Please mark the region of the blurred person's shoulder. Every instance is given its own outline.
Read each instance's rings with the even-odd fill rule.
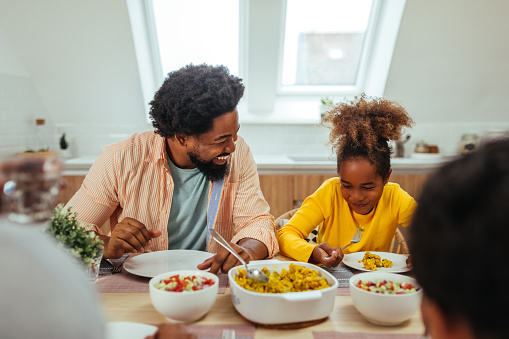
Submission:
[[[70,257],[51,235],[40,229],[40,225],[21,225],[12,223],[4,219],[0,219],[0,271],[2,275],[0,282],[0,325],[2,336],[26,338],[34,337],[47,338],[67,337],[80,338],[101,338],[104,332],[104,323],[101,315],[97,296],[93,287],[87,279],[84,268]]]

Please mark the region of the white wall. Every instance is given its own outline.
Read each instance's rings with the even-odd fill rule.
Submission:
[[[32,81],[29,77],[26,69],[20,61],[13,48],[3,31],[0,29],[0,155],[14,153],[22,149],[31,148],[35,143],[34,134],[35,122],[35,118],[39,118],[50,119]]]
[[[131,122],[140,122],[144,119],[133,112],[142,108],[140,86],[126,4],[120,0],[111,1],[91,0],[84,1],[70,0],[6,0],[2,0],[0,14],[1,27],[4,31],[39,92],[46,108],[57,122],[86,122],[95,121],[118,122],[123,111],[127,111]]]
[[[418,122],[440,122],[509,120],[509,103],[503,99],[509,89],[509,42],[507,36],[509,29],[509,0],[490,0],[428,1],[408,0],[403,16],[385,94],[397,98],[407,103],[407,107],[415,115]]]
[[[40,117],[47,118],[55,145],[58,136],[65,131],[69,137],[74,155],[96,155],[103,146],[120,139],[135,131],[147,129],[151,126],[146,123],[141,89],[126,3],[121,0],[44,0],[0,0],[0,155],[26,148],[26,134],[33,129],[33,119]],[[444,153],[456,153],[456,144],[462,133],[471,132],[482,134],[490,129],[499,128],[509,130],[509,104],[504,95],[509,88],[509,45],[505,36],[509,28],[509,21],[505,18],[509,10],[509,3],[505,0],[431,0],[427,1],[407,0],[385,92],[386,97],[398,100],[406,107],[417,123],[407,148],[411,150],[415,142],[421,139],[438,144]],[[286,125],[244,124],[240,129],[256,154],[330,153],[330,147],[324,145],[327,140],[328,130],[314,125]]]
[[[6,74],[24,77],[28,77],[28,74],[25,68],[21,63],[12,46],[10,42],[5,34],[3,30],[0,30],[0,74]]]
[[[438,143],[449,153],[453,153],[462,133],[473,132],[483,136],[487,131],[499,129],[509,130],[509,103],[505,98],[509,89],[509,47],[507,35],[509,28],[509,2],[505,0],[449,0],[445,1],[437,0],[428,1],[408,0],[404,12],[385,91],[385,96],[399,100],[413,116],[417,124],[412,133],[418,138],[412,138],[412,146],[420,137],[428,142]]]

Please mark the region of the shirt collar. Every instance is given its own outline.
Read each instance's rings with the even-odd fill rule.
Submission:
[[[154,132],[155,136],[154,140],[153,145],[150,150],[149,156],[146,160],[146,161],[151,162],[157,162],[161,160],[166,161],[166,138],[165,138]]]

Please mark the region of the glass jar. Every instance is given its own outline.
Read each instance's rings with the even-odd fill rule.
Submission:
[[[468,133],[462,135],[460,143],[460,152],[461,154],[465,154],[469,153],[473,151],[477,148],[479,142],[479,138],[477,134],[472,133]]]
[[[48,151],[49,149],[47,142],[47,139],[45,123],[45,119],[37,119],[35,120],[36,124],[35,139],[34,151],[38,152],[41,151]]]

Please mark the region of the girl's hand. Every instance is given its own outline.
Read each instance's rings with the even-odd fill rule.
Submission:
[[[314,264],[320,263],[327,267],[334,267],[340,264],[344,256],[340,247],[332,248],[328,243],[324,242],[316,246],[313,251],[309,260],[310,263],[316,263]]]
[[[412,269],[412,261],[411,256],[410,254],[406,260],[406,264],[408,269]]]

